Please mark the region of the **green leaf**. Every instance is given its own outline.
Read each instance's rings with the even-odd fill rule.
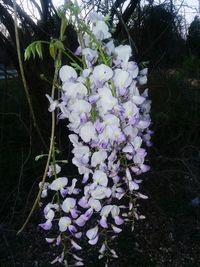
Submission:
[[[48,154],[43,154],[39,155],[35,157],[35,161],[37,161],[44,157],[48,156]]]
[[[37,42],[36,45],[36,51],[39,57],[39,58],[43,59],[42,49],[42,45],[41,42]]]
[[[82,70],[82,68],[76,63],[71,63],[71,66],[77,70],[83,71]]]
[[[56,40],[54,43],[54,46],[58,49],[64,50],[64,46],[62,42],[60,40]]]
[[[25,61],[30,59],[31,53],[31,45],[29,45],[25,50],[24,56],[25,60]]]
[[[150,62],[151,61],[144,61],[140,63],[141,67],[143,67],[143,68],[148,66]]]
[[[49,46],[49,52],[52,58],[55,60],[56,56],[57,50],[56,46],[55,45],[54,46],[55,42],[51,42]]]
[[[65,16],[61,18],[63,19],[62,20],[60,34],[61,37],[59,37],[63,39],[66,28],[68,24],[68,22]]]
[[[35,60],[36,52],[36,43],[35,42],[31,44],[30,47],[32,54]]]

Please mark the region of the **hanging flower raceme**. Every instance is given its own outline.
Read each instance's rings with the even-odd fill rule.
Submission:
[[[55,108],[59,108],[59,119],[65,119],[69,122],[67,126],[72,133],[68,136],[73,147],[72,151],[73,155],[72,163],[77,166],[80,177],[69,179],[69,177],[60,177],[60,168],[57,164],[54,168],[49,165],[48,180],[43,189],[43,197],[47,196],[50,191],[54,198],[44,209],[45,222],[39,225],[48,232],[47,242],[57,245],[65,243],[62,253],[52,262],[65,262],[67,254],[66,247],[73,256],[72,264],[79,266],[83,265],[83,259],[74,253],[82,249],[81,238],[86,238],[89,245],[101,244],[99,259],[109,255],[114,258],[118,258],[116,252],[108,247],[107,243],[118,235],[122,230],[124,224],[133,224],[135,219],[141,219],[145,217],[139,214],[134,203],[139,199],[146,199],[147,197],[139,192],[141,180],[138,175],[149,170],[146,160],[147,153],[144,147],[152,145],[150,139],[152,132],[148,129],[151,124],[150,111],[151,102],[148,98],[148,89],[140,93],[139,86],[145,84],[147,79],[147,69],[140,70],[136,62],[132,61],[131,47],[127,45],[115,46],[103,15],[94,13],[90,15],[90,27],[84,37],[84,47],[79,47],[79,53],[85,63],[85,68],[80,71],[69,65],[62,66],[60,70],[60,78],[62,83],[61,100],[53,100],[48,96],[50,104],[49,111],[52,112]],[[55,230],[59,232],[55,237]]]

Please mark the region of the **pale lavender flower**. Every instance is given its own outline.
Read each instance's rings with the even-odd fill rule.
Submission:
[[[96,211],[97,212],[99,212],[101,209],[102,208],[101,203],[100,201],[92,198],[90,198],[88,202],[88,203],[92,209]]]
[[[91,12],[89,15],[89,19],[92,23],[96,23],[97,21],[101,21],[102,20],[103,22],[104,18],[103,15],[99,13],[95,12]]]
[[[97,60],[98,58],[98,54],[97,50],[92,49],[88,48],[84,48],[82,51],[82,53],[85,57],[88,67],[91,67],[93,63],[94,64]]]
[[[41,198],[43,198],[47,197],[48,193],[48,189],[49,183],[47,182],[46,181],[43,185],[42,189]],[[39,183],[39,188],[41,188],[42,184],[42,182]]]
[[[45,222],[46,223],[39,224],[39,226],[45,230],[50,230],[52,227],[52,222],[50,219]]]
[[[109,55],[113,54],[115,49],[114,43],[113,40],[110,40],[107,44],[106,42],[105,49],[106,53]]]
[[[95,199],[102,200],[100,199],[108,198],[110,197],[112,192],[110,188],[102,186],[98,186],[91,192],[91,196]]]
[[[50,244],[54,242],[55,240],[55,238],[46,238],[44,239],[48,242],[46,243],[50,243]]]
[[[108,179],[106,173],[102,172],[104,171],[99,170],[95,170],[95,171],[92,178],[93,178],[93,182],[97,185],[103,186],[106,187],[108,183]],[[96,153],[98,153],[97,151]]]
[[[109,31],[109,29],[107,25],[104,21],[100,20],[98,20],[93,27],[93,33],[98,40],[102,40],[107,39],[111,37],[111,35]]]
[[[74,240],[71,240],[71,243],[74,249],[75,248],[77,250],[82,250],[82,247],[77,244]]]
[[[132,79],[131,75],[127,71],[120,69],[115,69],[114,74],[113,81],[116,87],[117,88],[120,95],[124,95],[126,91],[127,90],[123,90],[125,89],[131,84],[132,80]]]
[[[114,53],[116,56],[117,61],[125,62],[129,62],[128,61],[132,54],[131,49],[132,48],[128,45],[118,45],[120,46],[116,47]]]
[[[91,158],[91,165],[92,167],[96,167],[98,165],[102,163],[106,160],[107,156],[107,152],[104,150],[99,150],[101,151],[94,152]],[[94,180],[94,175],[93,178]]]
[[[116,225],[111,225],[112,228],[114,232],[118,234],[119,233],[123,230],[122,229],[118,227],[114,226]]]
[[[93,71],[93,75],[94,81],[96,85],[102,85],[107,81],[112,78],[113,74],[113,73],[112,69],[104,64],[102,64],[97,66],[96,66]]]
[[[119,216],[120,212],[120,208],[118,206],[114,205],[113,206],[111,212],[112,216],[114,219],[116,225],[120,225],[124,223],[124,220]]]
[[[86,236],[87,236],[89,240],[88,243],[92,244],[90,245],[95,245],[97,243],[99,235],[98,237],[98,226],[94,226],[96,227],[92,228],[86,232]]]
[[[54,170],[56,174],[60,173],[61,169],[61,167],[57,164],[54,165],[56,166],[51,165],[53,166],[50,165],[48,169],[47,176],[51,177],[52,176],[54,175]]]
[[[111,211],[113,206],[111,205],[107,205],[103,207],[100,214],[101,218],[99,224],[100,222],[100,225],[104,228],[108,228],[107,219],[107,218],[109,215]]]
[[[67,213],[71,212],[75,207],[76,205],[76,200],[73,198],[67,198],[63,201],[62,206],[62,210]]]
[[[65,177],[62,177],[55,179],[49,186],[50,189],[56,191],[58,191],[64,188],[68,183],[68,179]]]
[[[46,96],[50,104],[49,108],[48,109],[49,112],[53,112],[58,106],[59,104],[58,100],[53,100],[47,93]]]
[[[68,229],[72,222],[70,218],[68,217],[61,217],[59,220],[58,226],[59,224],[59,230],[62,232],[64,232]]]
[[[80,131],[80,136],[84,142],[88,143],[89,142],[93,139],[95,139],[96,135],[96,131],[94,125],[90,122],[85,123],[81,128]]]
[[[75,69],[70,66],[66,65],[62,66],[59,72],[59,74],[60,78],[63,83],[66,82],[74,81],[76,80],[78,76],[75,70]]]

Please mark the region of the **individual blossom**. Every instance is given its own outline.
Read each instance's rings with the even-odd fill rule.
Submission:
[[[59,74],[60,78],[63,83],[66,82],[71,82],[76,80],[78,76],[76,71],[71,66],[65,65],[66,66],[62,66],[59,72]]]
[[[128,61],[132,54],[131,47],[128,45],[119,45],[119,46],[115,48],[114,53],[116,56],[116,58],[117,62],[121,62],[125,63],[128,62]]]
[[[94,226],[96,227],[90,229],[86,232],[86,236],[87,236],[89,240],[88,243],[92,245],[95,245],[97,242],[99,237],[98,232],[99,229],[98,226]]]
[[[104,23],[106,22],[102,20],[98,20],[94,25],[92,31],[95,36],[98,40],[102,40],[107,39],[111,37],[111,35],[109,31],[109,29],[106,23]]]
[[[104,64],[100,64],[102,65],[99,65],[95,67],[94,66],[93,75],[94,81],[96,85],[96,86],[100,87],[103,86],[104,83],[108,81],[108,80],[112,78],[113,74],[113,73],[112,69]]]

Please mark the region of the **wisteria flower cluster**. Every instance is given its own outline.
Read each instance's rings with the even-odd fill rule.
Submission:
[[[144,215],[140,215],[135,204],[138,199],[144,199],[148,197],[139,192],[141,180],[138,175],[148,171],[149,167],[145,162],[146,152],[145,147],[152,145],[150,140],[152,132],[149,128],[151,124],[150,111],[151,102],[148,98],[148,90],[139,91],[139,86],[147,83],[147,68],[140,70],[136,62],[132,61],[132,54],[130,45],[115,45],[105,19],[101,14],[93,13],[89,19],[87,32],[83,36],[83,46],[78,48],[76,54],[83,57],[84,66],[81,72],[70,65],[62,66],[59,73],[62,84],[62,97],[58,100],[51,99],[48,95],[50,103],[49,112],[59,108],[59,119],[67,119],[70,132],[69,139],[73,146],[73,156],[72,163],[77,166],[80,177],[72,179],[60,176],[61,170],[60,165],[49,166],[48,176],[49,181],[43,186],[42,197],[53,194],[53,199],[45,206],[44,211],[45,222],[39,225],[49,233],[46,241],[63,248],[61,253],[51,263],[59,262],[66,264],[67,260],[67,254],[71,255],[70,260],[75,267],[85,265],[79,253],[82,248],[82,241],[87,240],[88,244],[99,247],[99,259],[106,257],[118,258],[117,253],[107,244],[122,231],[124,224],[132,224],[136,220],[143,219]]]

